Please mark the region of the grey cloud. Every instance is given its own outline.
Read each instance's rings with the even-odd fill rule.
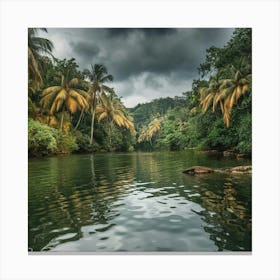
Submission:
[[[114,86],[124,99],[130,97],[130,104],[134,100],[133,96],[141,96],[142,100],[156,96],[160,94],[172,96],[177,95],[184,91],[189,89],[192,79],[197,78],[198,73],[197,68],[204,60],[207,48],[213,46],[222,47],[230,38],[234,29],[226,28],[116,28],[73,28],[69,29],[65,28],[50,28],[48,36],[53,42],[56,48],[56,52],[60,58],[68,57],[75,57],[81,69],[88,68],[91,64],[100,63],[106,66],[110,74],[114,76]],[[157,93],[160,89],[161,93]]]
[[[152,88],[157,89],[161,88],[162,86],[162,85],[157,79],[155,75],[148,75],[145,79],[145,85]]]
[[[205,54],[205,49],[213,45],[222,45],[229,39],[232,29],[174,29],[164,28],[160,29],[150,28],[145,29],[123,28],[125,29],[118,28],[104,29],[73,29],[64,31],[64,35],[68,37],[69,43],[73,51],[73,55],[81,65],[81,68],[88,67],[90,63],[101,63],[105,64],[116,79],[123,80],[130,76],[146,71],[157,73],[164,73],[168,74],[172,71],[184,71],[194,74],[197,68],[202,61]],[[60,29],[55,32],[62,32]]]
[[[169,34],[176,33],[177,31],[176,29],[172,28],[108,28],[107,31],[108,35],[114,37],[119,37],[117,36],[126,37],[131,33],[136,32],[140,32],[145,34],[147,36],[163,36]]]
[[[83,57],[92,59],[91,58],[98,55],[100,51],[100,49],[98,46],[91,44],[86,44],[82,42],[73,42],[71,43],[73,51],[80,56],[85,56]]]
[[[94,63],[93,58],[98,56],[100,49],[99,47],[91,43],[90,44],[81,42],[77,42],[79,43],[71,43],[73,52],[75,55],[74,57],[78,58],[78,61],[81,66],[84,65],[88,65],[86,66],[81,69],[88,68],[91,63],[95,64]]]

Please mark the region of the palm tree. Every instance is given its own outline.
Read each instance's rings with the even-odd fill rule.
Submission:
[[[236,66],[232,64],[231,71],[232,78],[222,80],[221,91],[225,98],[223,105],[223,118],[225,123],[227,127],[229,127],[230,121],[230,117],[233,106],[236,105],[240,97],[246,93],[251,89],[251,79],[252,77],[249,65],[247,64],[245,59],[241,58],[238,62]]]
[[[161,123],[159,118],[157,117],[150,123],[147,133],[147,140],[149,140],[152,146],[151,140],[154,135],[159,131],[161,127]]]
[[[96,112],[98,115],[98,120],[99,122],[103,120],[104,119],[108,119],[110,123],[109,131],[109,135],[110,145],[111,143],[111,134],[114,123],[115,124],[119,127],[124,127],[128,129],[132,135],[135,135],[135,130],[132,116],[126,111],[126,109],[119,99],[115,94],[110,94],[109,96],[104,93],[100,96],[100,101],[99,106],[98,104],[96,108]]]
[[[251,87],[251,75],[250,66],[245,58],[241,58],[236,65],[232,65],[227,71],[231,77],[227,79],[221,79],[219,75],[211,77],[208,87],[202,87],[199,91],[201,96],[200,103],[202,112],[206,112],[212,102],[212,108],[214,112],[216,107],[219,103],[223,116],[223,120],[228,128],[230,124],[230,117],[233,106],[236,105],[240,97],[247,92],[248,92]]]
[[[212,76],[210,79],[209,84],[207,87],[203,87],[199,89],[200,97],[200,102],[201,108],[203,113],[205,113],[211,104],[212,103],[213,104],[212,109],[214,112],[216,106],[219,101],[222,112],[223,110],[223,94],[220,89],[221,89],[221,80],[219,75],[215,75],[217,76]]]
[[[44,62],[44,61],[41,55],[43,54],[47,54],[52,55],[51,53],[53,49],[53,43],[49,40],[45,38],[39,37],[36,36],[39,30],[46,32],[47,32],[47,28],[29,28],[28,31],[28,73],[30,81],[29,88],[33,91],[34,91],[39,88],[43,81],[42,76],[42,70]]]
[[[160,116],[158,114],[149,124],[148,126],[143,128],[139,136],[137,141],[140,143],[145,141],[149,141],[149,142],[152,147],[152,139],[155,134],[161,129],[161,124],[162,118],[158,117]]]
[[[50,107],[50,116],[57,112],[61,111],[61,117],[60,128],[62,131],[64,115],[65,110],[69,111],[72,114],[79,110],[86,110],[89,106],[87,101],[88,93],[81,88],[83,81],[79,79],[74,77],[73,69],[67,68],[63,71],[66,73],[60,73],[60,78],[61,82],[60,85],[48,87],[41,94],[42,98],[40,102],[43,107]]]
[[[93,142],[93,137],[94,123],[96,111],[96,108],[99,102],[99,99],[101,95],[107,93],[111,94],[114,92],[113,89],[104,84],[105,83],[109,81],[113,81],[113,76],[109,74],[105,66],[104,66],[100,64],[96,64],[93,66],[92,64],[90,70],[85,70],[84,74],[88,77],[91,83],[88,93],[89,93],[91,100],[91,112],[92,116],[91,125],[91,129],[90,144],[94,143]]]

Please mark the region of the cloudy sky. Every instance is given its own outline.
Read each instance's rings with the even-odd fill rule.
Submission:
[[[70,58],[74,57],[82,70],[96,63],[105,65],[109,73],[114,76],[114,81],[110,84],[115,90],[118,95],[121,96],[124,103],[127,107],[132,107],[140,103],[144,103],[156,98],[170,96],[180,96],[182,92],[189,90],[193,79],[198,77],[197,67],[202,63],[205,57],[206,49],[212,46],[222,47],[231,37],[233,30],[228,28],[211,29],[199,28],[195,29],[191,28],[170,29],[164,28],[158,29],[148,28],[144,29],[126,28],[99,29],[93,28],[85,28],[81,29],[75,28],[48,28],[48,34],[41,35],[49,38],[55,45],[54,54],[57,58]]]

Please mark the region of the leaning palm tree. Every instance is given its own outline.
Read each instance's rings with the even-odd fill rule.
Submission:
[[[213,104],[212,109],[214,111],[217,104],[219,103],[222,111],[223,111],[223,94],[220,90],[221,86],[221,80],[218,74],[210,78],[209,84],[207,87],[203,87],[199,89],[200,97],[200,103],[201,109],[203,113],[206,112],[210,105]]]
[[[151,141],[152,137],[161,129],[161,123],[159,118],[157,116],[149,125],[149,127],[147,133],[147,140]]]
[[[243,58],[238,61],[237,66],[233,65],[232,64],[231,71],[232,78],[222,80],[222,84],[220,90],[225,97],[223,105],[223,118],[225,123],[227,127],[229,127],[230,121],[230,117],[233,106],[236,105],[240,97],[245,94],[248,93],[251,88],[251,79],[252,77],[249,65],[246,62],[244,58]]]
[[[66,73],[60,73],[60,85],[48,87],[41,94],[42,98],[40,102],[43,107],[51,107],[49,112],[51,116],[52,115],[58,112],[61,112],[61,117],[60,128],[62,131],[63,124],[64,114],[66,110],[72,114],[79,110],[86,110],[89,106],[87,101],[88,93],[81,88],[84,81],[74,77],[73,69],[69,68],[64,71]]]
[[[39,30],[46,32],[47,32],[47,28],[29,28],[28,31],[28,74],[30,82],[29,84],[29,88],[33,91],[37,90],[41,85],[43,81],[42,77],[42,73],[43,63],[42,54],[47,54],[52,55],[51,53],[53,49],[53,43],[49,40],[48,39],[36,36]]]
[[[100,96],[100,102],[97,106],[96,108],[96,112],[98,116],[98,120],[99,122],[105,119],[109,120],[109,140],[111,145],[111,134],[114,124],[118,126],[119,127],[124,127],[128,129],[132,135],[135,135],[135,130],[132,116],[126,111],[126,109],[119,99],[120,98],[117,98],[115,94],[110,94],[109,96],[104,93]]]
[[[113,76],[109,74],[105,66],[104,66],[100,64],[96,64],[93,66],[92,64],[90,70],[85,70],[85,74],[89,79],[91,83],[88,93],[89,93],[91,99],[90,104],[91,102],[91,115],[92,113],[91,127],[90,144],[94,143],[93,142],[94,120],[95,120],[96,108],[99,102],[99,100],[102,93],[103,95],[106,93],[112,94],[114,92],[112,88],[111,88],[104,84],[109,81],[113,81]]]
[[[152,139],[155,134],[159,131],[160,131],[161,127],[161,123],[163,119],[158,116],[160,115],[157,115],[149,124],[148,126],[144,127],[140,133],[140,134],[137,141],[140,143],[146,141],[148,141],[152,147]]]
[[[233,106],[236,105],[240,97],[244,94],[248,92],[251,87],[251,75],[250,64],[244,59],[246,58],[241,58],[236,65],[232,65],[228,71],[227,71],[231,77],[227,79],[222,79],[217,75],[211,78],[208,87],[202,87],[199,91],[201,96],[200,103],[202,112],[206,112],[210,105],[212,104],[212,108],[214,112],[219,103],[223,116],[223,120],[228,128],[230,124],[230,117]]]

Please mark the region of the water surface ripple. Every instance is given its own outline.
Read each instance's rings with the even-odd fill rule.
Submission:
[[[192,165],[203,165],[216,168],[221,167],[251,164],[248,160],[236,160],[212,157],[192,151],[156,153],[121,153],[85,155],[76,155],[29,160],[28,224],[29,228],[29,249],[34,251],[107,252],[125,251],[132,252],[203,252],[226,251],[251,251],[251,175],[232,176],[224,174],[213,174],[201,176],[192,176],[181,173],[183,169]]]

